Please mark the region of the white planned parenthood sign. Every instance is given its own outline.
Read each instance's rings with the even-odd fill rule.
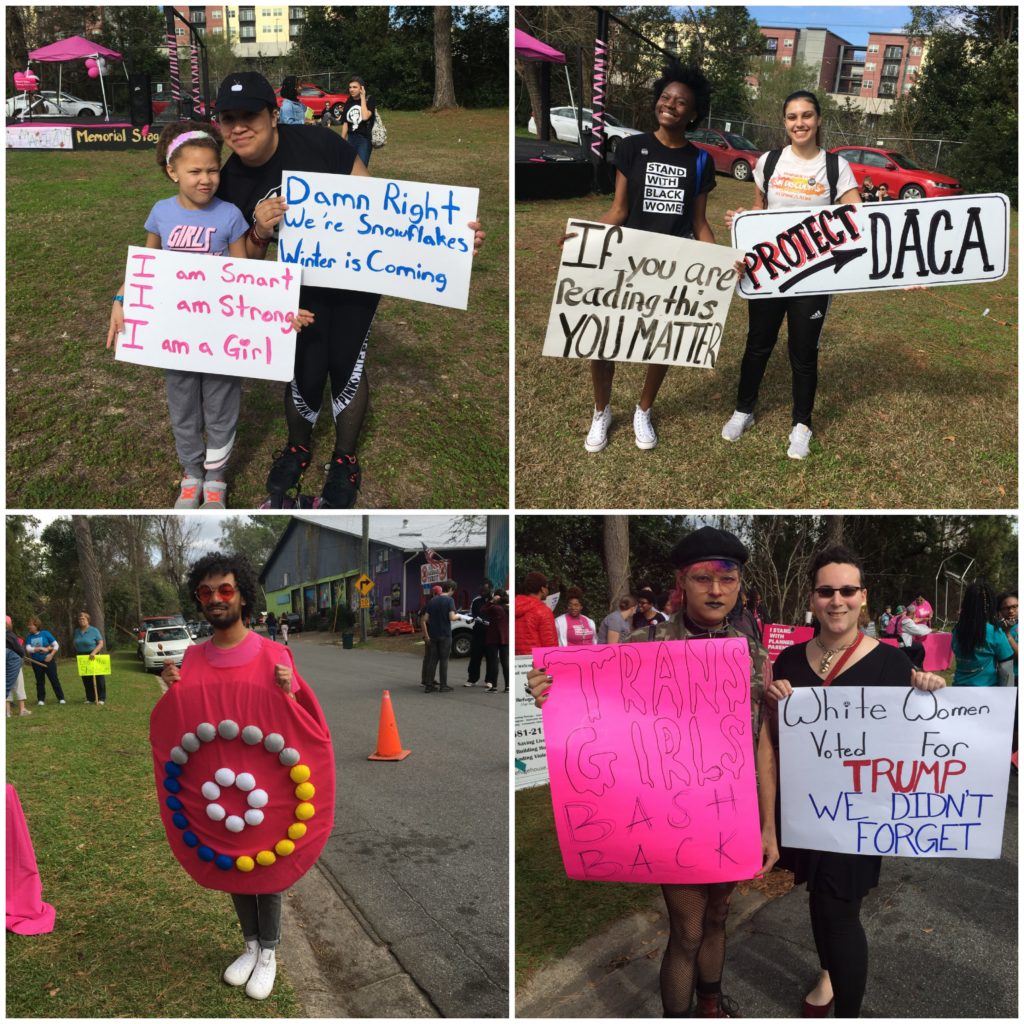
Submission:
[[[855,292],[925,286],[948,285],[999,280],[1007,273],[1009,250],[1009,199],[1003,194],[982,194],[925,199],[744,212],[735,217],[732,228],[732,243],[745,251],[747,271],[740,284],[740,294],[748,298]]]
[[[293,378],[295,335],[290,318],[299,308],[300,274],[295,268],[257,260],[225,258],[132,246],[128,251],[123,309],[126,330],[117,339],[116,358],[123,361],[168,369],[285,381]]]
[[[991,687],[949,687],[930,693],[903,687],[812,687],[798,689],[779,705],[782,844],[791,847],[858,854],[915,857],[1000,858],[1005,817],[1016,689]]]
[[[714,368],[737,276],[734,264],[743,258],[742,251],[670,235],[571,219],[565,233],[575,235],[564,242],[543,350],[545,356],[610,360],[707,368]]]
[[[476,219],[479,189],[358,176],[283,171],[282,193],[288,207],[280,226],[278,260],[302,270],[302,284],[382,294],[461,309],[467,309],[474,235],[468,224]]]
[[[523,655],[514,657],[514,670],[513,691],[515,698],[515,724],[514,777],[516,790],[548,784],[549,776],[543,730],[543,716],[540,708],[536,707],[533,699],[525,690],[527,675],[533,664],[532,655]]]

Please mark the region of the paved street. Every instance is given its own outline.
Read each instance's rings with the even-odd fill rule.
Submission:
[[[508,766],[509,696],[464,688],[466,659],[452,660],[448,694],[424,694],[419,686],[420,658],[368,650],[343,650],[312,633],[291,645],[299,671],[312,684],[323,707],[333,735],[337,774],[337,799],[334,830],[318,866],[371,937],[382,941],[430,1005],[383,1013],[362,1005],[364,1015],[508,1016]],[[382,693],[389,688],[403,747],[413,752],[402,762],[370,762],[366,757],[375,750]],[[355,970],[342,948],[330,972]],[[341,979],[338,987],[353,988],[360,979]],[[301,979],[293,979],[301,995]]]

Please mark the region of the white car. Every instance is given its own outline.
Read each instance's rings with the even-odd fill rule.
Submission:
[[[576,108],[567,106],[550,109],[550,120],[553,133],[558,140],[578,144],[580,140],[578,128]],[[632,135],[641,134],[639,130],[628,127],[612,115],[605,113],[604,119],[608,151],[613,153],[621,139]],[[588,134],[592,131],[593,113],[591,109],[582,108],[584,134]],[[527,129],[533,134],[539,134],[535,119],[531,114]]]
[[[154,671],[159,672],[163,669],[165,661],[172,660],[176,666],[180,667],[186,650],[194,643],[185,625],[153,627],[147,630],[142,646],[142,655],[146,671]]]
[[[58,98],[58,91],[43,91],[28,94],[28,102],[32,116],[51,115],[59,115],[77,117],[99,116],[102,112],[102,104],[97,101],[85,101],[65,92],[61,91]],[[7,99],[6,112],[7,117],[18,117],[25,106],[25,94],[18,94]]]

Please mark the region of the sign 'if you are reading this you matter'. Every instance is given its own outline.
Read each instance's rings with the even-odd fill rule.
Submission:
[[[282,195],[287,205],[278,240],[278,260],[301,271],[302,285],[376,293],[461,309],[467,309],[474,237],[469,223],[476,220],[479,190],[474,188],[386,179],[285,170],[282,179]]]

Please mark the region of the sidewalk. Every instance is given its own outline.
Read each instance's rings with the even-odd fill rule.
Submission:
[[[1011,776],[1001,860],[885,858],[880,886],[864,901],[861,917],[868,936],[870,958],[868,986],[861,1014],[865,1017],[1017,1017],[1018,779]],[[662,1017],[658,976],[668,925],[658,896],[651,909],[619,922],[569,953],[563,960],[536,973],[517,993],[517,1017]],[[734,896],[728,924],[728,949],[723,986],[744,1018],[799,1017],[803,996],[815,980],[818,964],[810,930],[805,887],[801,887],[771,901],[755,890]]]

